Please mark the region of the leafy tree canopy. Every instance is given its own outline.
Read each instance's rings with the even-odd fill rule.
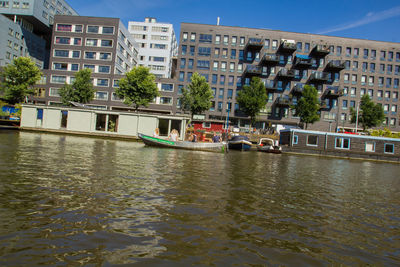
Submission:
[[[92,81],[91,80],[91,75],[92,71],[89,69],[82,69],[76,73],[75,77],[75,81],[71,84],[66,84],[60,89],[60,93],[61,99],[64,105],[71,105],[70,101],[81,103],[87,103],[91,101],[94,97],[95,90],[94,90]]]
[[[153,101],[155,97],[160,96],[155,81],[155,76],[149,72],[149,68],[142,66],[138,66],[133,68],[130,72],[126,73],[126,77],[121,79],[119,82],[119,88],[116,89],[116,93],[119,98],[124,99],[124,104],[131,106],[136,110],[141,106],[147,107],[149,103]]]
[[[29,57],[19,57],[13,61],[13,63],[6,66],[1,73],[2,81],[0,86],[0,90],[4,92],[4,99],[11,104],[21,103],[28,95],[33,94],[34,90],[32,87],[34,85],[40,80],[42,74],[39,68],[35,64]]]
[[[385,118],[384,111],[381,105],[380,104],[376,104],[370,99],[369,95],[365,94],[361,99],[361,102],[359,108],[358,120],[358,124],[362,124],[364,132],[367,128],[369,128],[379,126],[383,121]],[[357,111],[352,108],[351,109],[351,121],[352,123],[356,123],[357,117]]]
[[[207,110],[211,107],[211,100],[213,97],[213,93],[209,85],[204,77],[200,75],[196,71],[191,78],[191,82],[188,86],[188,88],[183,88],[182,90],[183,96],[181,102],[182,109],[191,111],[192,118],[194,114],[200,114]]]
[[[315,87],[309,85],[305,85],[303,89],[302,95],[298,101],[296,106],[295,107],[295,112],[296,116],[300,117],[300,122],[305,123],[305,128],[307,129],[308,124],[311,123],[312,124],[320,119],[320,115],[318,113],[320,107],[318,99],[318,93]]]
[[[240,107],[245,114],[250,117],[251,123],[253,125],[256,121],[256,116],[259,114],[260,110],[264,108],[267,102],[267,98],[266,89],[262,81],[259,77],[253,77],[250,84],[243,87],[243,89],[239,91],[237,99]]]

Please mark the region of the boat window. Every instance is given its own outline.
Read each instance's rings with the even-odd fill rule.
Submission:
[[[181,131],[181,120],[171,120],[171,132],[172,130],[173,129],[177,130],[180,135]]]
[[[99,131],[105,131],[106,125],[106,114],[97,114],[96,119],[96,130]]]
[[[61,128],[66,128],[67,126],[68,115],[68,111],[66,110],[62,110],[61,113]]]
[[[159,135],[162,136],[168,136],[169,132],[168,133],[169,121],[168,119],[161,119],[160,117],[159,122],[159,123],[158,127],[160,132]]]
[[[318,146],[318,136],[314,135],[311,135],[307,136],[307,146]]]
[[[384,153],[394,154],[394,144],[385,144],[384,147]]]
[[[335,148],[338,149],[350,149],[350,138],[343,138],[341,137],[339,138],[340,137],[336,138],[335,143]]]
[[[367,141],[365,144],[365,151],[368,152],[375,152],[375,142],[373,142]]]
[[[298,137],[299,136],[295,135],[293,137],[293,144],[298,144]]]

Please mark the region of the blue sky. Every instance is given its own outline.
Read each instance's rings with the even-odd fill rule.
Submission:
[[[206,24],[216,24],[217,16],[221,18],[220,25],[259,28],[306,33],[317,33],[336,36],[395,42],[400,42],[400,0],[302,0],[255,0],[251,1],[223,0],[205,0],[199,1],[191,0],[66,0],[82,16],[114,17],[121,18],[126,26],[128,21],[143,21],[145,17],[156,17],[159,22],[168,22],[173,24],[178,38],[179,38],[180,22],[186,22]]]

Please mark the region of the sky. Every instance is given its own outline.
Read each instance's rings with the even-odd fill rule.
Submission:
[[[220,17],[220,25],[267,29],[305,33],[321,34],[335,36],[394,42],[400,42],[400,0],[270,0],[212,0],[90,0],[66,0],[81,16],[109,17],[120,18],[127,27],[128,21],[144,21],[144,17],[156,17],[158,22],[172,23],[178,40],[180,31],[180,22],[207,24],[217,24],[217,17]]]

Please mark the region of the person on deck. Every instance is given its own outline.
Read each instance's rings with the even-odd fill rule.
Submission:
[[[159,136],[159,128],[155,128],[153,135],[153,137],[154,137],[158,138]]]
[[[170,134],[169,137],[170,140],[173,141],[177,141],[179,137],[179,134],[177,130],[173,129]]]
[[[217,143],[221,142],[221,139],[219,135],[217,135],[214,131],[214,134],[212,138],[213,143]]]

